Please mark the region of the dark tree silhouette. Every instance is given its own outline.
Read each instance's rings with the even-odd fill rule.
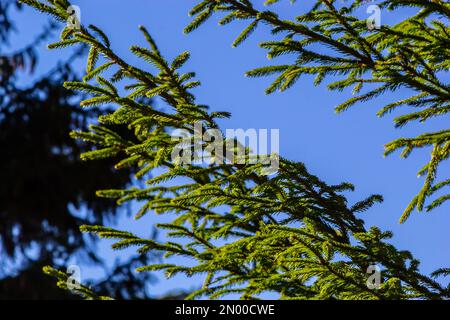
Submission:
[[[69,297],[66,293],[56,287],[52,279],[42,274],[42,267],[48,264],[65,265],[74,254],[82,261],[106,266],[95,252],[95,241],[79,233],[79,226],[88,222],[97,223],[114,220],[119,213],[114,204],[107,200],[96,197],[95,190],[112,186],[122,188],[128,183],[131,172],[127,170],[115,172],[113,159],[96,162],[82,162],[79,155],[89,149],[87,145],[70,137],[69,132],[76,128],[86,128],[91,120],[99,116],[99,112],[94,109],[86,111],[79,107],[80,96],[61,87],[60,83],[65,80],[74,80],[78,77],[71,67],[72,60],[86,51],[81,50],[74,53],[70,59],[58,63],[45,75],[26,85],[18,85],[20,73],[33,73],[38,57],[38,46],[50,37],[55,25],[49,24],[28,46],[12,52],[14,37],[21,35],[14,32],[15,24],[10,18],[11,11],[22,9],[15,1],[0,1],[0,180],[0,299],[52,299]],[[133,262],[115,266],[98,286],[106,293],[124,297],[143,298],[147,296],[142,284],[148,279],[135,279],[130,269]],[[127,128],[118,128],[122,131],[126,134]],[[136,260],[149,259],[137,256]]]

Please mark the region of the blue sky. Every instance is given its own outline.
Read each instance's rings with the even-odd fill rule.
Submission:
[[[239,23],[219,28],[216,17],[190,35],[183,34],[182,30],[189,23],[188,11],[198,1],[192,0],[108,0],[80,0],[72,2],[81,7],[81,19],[83,24],[93,23],[105,31],[111,39],[113,49],[128,61],[142,67],[147,67],[127,50],[131,45],[144,43],[137,26],[141,24],[148,28],[167,57],[172,58],[184,51],[190,51],[192,57],[185,70],[195,71],[202,85],[194,91],[199,103],[211,105],[212,110],[232,111],[232,118],[222,122],[222,128],[275,128],[280,129],[280,153],[284,157],[305,163],[310,171],[329,183],[348,181],[356,185],[356,192],[348,196],[353,202],[374,193],[382,194],[386,201],[363,214],[368,225],[375,225],[394,232],[393,243],[400,248],[409,250],[422,261],[421,270],[428,273],[440,267],[450,266],[448,248],[450,241],[446,233],[450,220],[450,208],[448,204],[430,213],[414,214],[405,224],[399,225],[398,220],[405,207],[422,186],[424,179],[418,179],[416,174],[429,157],[429,150],[416,152],[406,161],[395,154],[383,159],[383,145],[396,138],[412,136],[429,131],[445,128],[443,120],[432,120],[425,124],[414,124],[401,129],[395,129],[392,123],[392,116],[380,119],[374,114],[388,101],[404,97],[407,91],[400,91],[363,104],[359,104],[343,114],[335,114],[334,107],[352,96],[350,92],[338,93],[328,91],[324,85],[313,87],[312,78],[305,77],[288,91],[267,96],[264,92],[271,79],[254,79],[243,77],[249,69],[283,61],[267,61],[266,52],[256,46],[259,42],[269,39],[268,29],[264,27],[257,30],[250,39],[235,50],[230,45],[245,25]],[[46,20],[43,16],[31,10],[27,9],[17,16],[19,28],[22,32],[19,40],[14,42],[14,47],[24,44],[35,35]],[[131,218],[122,219],[119,227],[147,235],[156,218],[149,216],[143,220],[135,221]],[[155,295],[177,287],[193,287],[197,283],[192,279],[177,278],[169,282],[162,280],[150,289]],[[61,51],[48,51],[43,47],[37,74],[47,71],[60,56]],[[301,10],[303,1],[291,6],[287,0],[275,7],[282,17],[292,17]],[[382,23],[389,23],[401,19],[402,15],[382,12]],[[99,247],[111,261],[121,253],[113,253],[104,242]],[[95,277],[99,272],[87,268],[84,277]],[[449,177],[450,170],[442,167],[440,177]]]

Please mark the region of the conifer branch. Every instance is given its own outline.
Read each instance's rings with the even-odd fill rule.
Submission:
[[[80,230],[114,240],[113,248],[118,250],[135,246],[139,255],[157,251],[167,257],[176,256],[188,258],[193,262],[188,266],[176,264],[158,263],[140,267],[139,272],[163,270],[168,277],[181,273],[188,276],[205,275],[204,286],[189,297],[219,298],[230,293],[240,293],[242,298],[257,298],[262,292],[278,292],[283,299],[450,299],[450,292],[431,278],[418,273],[419,262],[408,251],[400,251],[386,241],[393,235],[375,228],[367,229],[356,213],[364,211],[383,199],[377,194],[350,205],[342,192],[355,189],[349,184],[329,185],[310,173],[303,164],[276,157],[280,167],[277,173],[271,176],[264,175],[262,164],[248,161],[242,164],[230,161],[235,158],[250,159],[249,149],[239,156],[237,145],[222,157],[223,162],[205,165],[192,163],[183,165],[174,160],[171,155],[178,145],[169,133],[173,129],[183,129],[193,134],[197,122],[204,128],[217,128],[214,117],[230,115],[226,112],[212,113],[205,106],[197,104],[187,82],[194,74],[179,75],[177,69],[187,61],[189,54],[183,53],[170,63],[164,58],[150,34],[141,27],[151,49],[132,47],[132,52],[146,60],[155,72],[146,71],[130,65],[112,51],[107,37],[97,26],[93,35],[85,27],[66,38],[76,40],[70,45],[86,44],[103,55],[109,68],[118,68],[116,75],[108,78],[103,69],[94,71],[98,83],[77,82],[67,83],[66,88],[88,92],[91,96],[84,104],[117,103],[117,110],[99,118],[99,124],[91,126],[89,132],[73,132],[72,136],[91,142],[95,149],[83,155],[87,160],[113,156],[121,158],[116,168],[134,166],[140,171],[136,178],[147,183],[146,187],[134,187],[124,190],[105,190],[97,192],[99,196],[116,199],[118,205],[137,200],[144,204],[135,218],[151,212],[158,214],[175,214],[175,218],[169,223],[158,225],[159,230],[164,231],[167,241],[141,238],[130,232],[99,226],[83,226]],[[274,14],[257,12],[248,0],[234,1],[214,1],[206,0],[194,8],[193,13],[200,14],[188,30],[194,29],[211,14],[217,3],[229,5],[245,14],[271,23],[280,21]],[[343,42],[339,45],[329,36],[320,35],[317,39],[322,40],[355,59],[368,60],[361,48],[353,48]],[[433,136],[422,136],[422,146],[439,138],[443,141],[435,151],[436,163],[448,155],[448,146],[445,142],[447,131]],[[367,267],[379,264],[384,279],[376,291],[367,287]],[[161,97],[173,108],[169,111],[158,111],[139,98],[147,94]],[[307,31],[304,26],[282,21],[278,27],[315,38],[317,31]],[[105,125],[115,123],[125,124],[134,132],[134,137],[126,137]],[[433,191],[448,184],[431,186],[435,176],[435,164],[425,169],[430,175],[428,183]],[[389,147],[389,151],[412,145],[418,141],[404,139]],[[62,286],[68,275],[47,268],[48,273],[56,277]],[[80,293],[89,299],[98,297],[87,288],[80,286]],[[31,6],[42,10],[41,2],[34,0],[24,0]],[[134,83],[124,88],[118,88],[123,77]],[[185,137],[183,141],[192,149],[199,145]],[[56,5],[40,11],[59,14]],[[333,68],[344,62],[328,59]],[[123,97],[120,89],[128,89],[131,93]],[[200,147],[203,151],[210,144],[202,142]],[[435,275],[446,275],[442,268]],[[230,142],[223,138],[224,145]]]
[[[260,46],[268,50],[268,57],[272,58],[290,54],[296,58],[295,63],[263,67],[247,72],[248,77],[278,76],[265,92],[269,94],[290,88],[305,74],[316,74],[315,84],[319,85],[328,76],[334,81],[328,85],[328,89],[341,91],[352,86],[354,95],[367,88],[363,94],[349,99],[336,108],[337,113],[345,110],[351,106],[374,99],[388,90],[394,92],[403,87],[411,90],[411,97],[390,103],[380,110],[377,115],[382,116],[399,108],[410,106],[422,109],[393,119],[397,128],[415,121],[423,122],[432,117],[443,117],[449,114],[450,86],[445,80],[450,68],[450,30],[448,24],[450,5],[444,1],[425,1],[384,0],[379,5],[380,9],[397,10],[402,7],[414,7],[420,9],[417,13],[392,26],[384,25],[370,31],[366,23],[355,15],[354,11],[363,5],[364,1],[349,1],[338,6],[335,1],[329,0],[316,1],[312,9],[290,21],[281,19],[275,12],[269,10],[261,11],[256,9],[250,0],[201,0],[190,13],[194,15],[202,15],[206,12],[221,12],[227,14],[220,24],[227,24],[236,20],[252,20],[248,31],[253,31],[259,21],[271,27],[274,34],[284,33],[285,37],[281,40],[262,42]],[[428,178],[419,194],[420,201],[412,207],[408,206],[401,221],[414,209],[422,212],[424,197],[429,198],[435,194]],[[421,144],[421,136],[411,139],[413,149],[427,146],[432,148],[449,140],[431,140],[425,145]],[[436,168],[444,163],[448,155],[440,157],[433,156],[428,165]],[[238,37],[235,43],[240,43],[247,38],[247,30],[243,30],[243,36]],[[199,20],[195,20],[196,28],[212,14],[208,14]],[[394,142],[387,144],[387,154],[393,151]],[[325,55],[317,44],[330,49]],[[280,1],[266,1],[265,5],[270,5]],[[188,28],[189,33],[194,28]],[[436,207],[431,205],[430,210]]]

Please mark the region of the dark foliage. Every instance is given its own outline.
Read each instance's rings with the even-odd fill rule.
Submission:
[[[15,37],[20,37],[10,17],[11,12],[22,8],[14,1],[0,1],[0,171],[0,283],[0,299],[50,299],[67,298],[68,294],[58,289],[51,279],[43,275],[42,267],[47,264],[63,265],[76,254],[77,260],[101,266],[105,265],[95,253],[95,242],[79,232],[79,225],[89,222],[101,223],[114,220],[119,213],[114,204],[107,200],[96,197],[95,190],[113,185],[118,188],[126,186],[129,181],[130,170],[115,171],[113,159],[96,162],[82,162],[79,155],[88,150],[87,144],[70,138],[69,132],[76,128],[86,128],[91,120],[99,116],[99,112],[94,109],[84,111],[79,105],[80,96],[59,86],[61,81],[76,80],[76,75],[70,67],[71,60],[83,54],[85,50],[78,50],[69,61],[60,62],[46,75],[30,83],[19,85],[20,75],[32,75],[38,58],[38,46],[51,37],[54,25],[50,24],[27,46],[16,51],[9,51],[13,45]],[[145,290],[141,290],[144,279],[136,280],[126,263],[121,268],[115,267],[105,279],[115,279],[114,284],[98,287],[106,293],[124,297],[146,297]],[[118,126],[114,129],[127,134],[127,128]]]

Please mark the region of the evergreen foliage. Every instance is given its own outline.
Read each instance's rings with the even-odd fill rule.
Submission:
[[[303,164],[279,157],[279,172],[271,176],[264,175],[264,164],[235,164],[231,161],[206,165],[189,164],[179,165],[171,156],[178,143],[170,137],[173,129],[183,129],[193,133],[195,124],[200,122],[204,129],[219,128],[215,119],[230,116],[225,112],[210,112],[208,107],[197,103],[190,89],[199,85],[193,72],[181,73],[180,68],[190,58],[186,52],[167,62],[146,28],[140,27],[149,47],[131,46],[131,52],[149,63],[149,68],[144,70],[129,64],[112,50],[107,36],[94,25],[76,30],[64,30],[61,41],[49,47],[55,48],[86,44],[91,50],[87,63],[88,75],[83,82],[65,82],[66,88],[87,93],[91,96],[83,102],[84,106],[114,104],[119,107],[112,113],[99,117],[99,122],[87,131],[74,131],[71,136],[93,143],[95,149],[82,155],[87,160],[121,157],[116,168],[138,167],[137,178],[145,181],[146,187],[98,191],[98,196],[114,199],[120,204],[136,200],[144,204],[136,215],[137,219],[151,212],[174,217],[171,222],[158,225],[159,230],[165,231],[166,240],[144,239],[130,232],[99,226],[83,226],[81,230],[114,241],[113,248],[119,250],[135,246],[142,256],[154,252],[162,252],[167,261],[142,265],[138,272],[164,271],[168,277],[181,273],[187,276],[204,275],[203,287],[192,293],[188,298],[217,298],[236,293],[246,299],[255,299],[265,292],[276,292],[284,299],[450,299],[450,287],[418,272],[419,261],[406,251],[398,250],[386,241],[393,235],[374,227],[367,229],[359,215],[383,199],[377,194],[350,205],[342,193],[354,190],[352,184],[329,185],[310,173]],[[342,69],[337,65],[347,65],[350,84],[359,73],[369,69],[369,44],[351,42],[346,36],[340,42],[324,35],[326,24],[312,28],[278,19],[273,13],[258,13],[247,0],[233,1],[205,0],[192,11],[197,16],[186,31],[195,29],[216,10],[227,10],[232,5],[232,14],[226,21],[242,17],[267,23],[282,21],[279,32],[286,28],[316,36],[328,45],[335,45],[342,52],[368,64],[356,67],[344,58],[320,57],[327,65],[323,67],[296,66],[288,76],[290,84],[304,69],[314,73],[319,70],[326,74]],[[45,4],[37,0],[21,1],[64,22],[69,1],[53,0]],[[375,264],[381,268],[383,280],[378,289],[369,289],[367,268]],[[141,96],[162,98],[172,109],[163,112],[140,100]],[[111,124],[125,124],[135,135],[130,139],[109,128]],[[67,275],[47,267],[47,273],[58,278],[60,287],[66,288]],[[89,299],[101,298],[84,287],[76,292]],[[243,41],[256,25],[254,21],[236,41],[236,45]],[[190,259],[188,264],[170,263],[173,256]],[[308,51],[300,52],[313,61],[320,59],[318,55]],[[394,77],[387,64],[379,77]],[[447,269],[435,271],[434,276],[446,276]],[[285,80],[281,80],[280,88],[289,87]],[[230,160],[236,153],[226,153],[225,158]],[[207,148],[211,143],[202,142],[201,149]],[[332,14],[321,12],[332,19]],[[402,85],[398,76],[396,85]],[[431,84],[422,81],[425,88]]]
[[[232,45],[241,44],[259,24],[268,25],[274,35],[284,35],[282,39],[263,42],[259,45],[268,51],[268,59],[287,55],[294,56],[296,60],[291,64],[267,66],[247,72],[248,77],[278,76],[265,92],[284,91],[292,87],[302,75],[316,75],[314,84],[318,85],[328,78],[332,79],[327,86],[330,90],[342,91],[353,87],[353,97],[337,106],[335,110],[340,113],[355,105],[363,103],[384,94],[403,88],[411,89],[409,97],[386,104],[376,115],[381,117],[405,107],[411,107],[394,119],[395,127],[402,127],[413,122],[422,122],[435,117],[445,117],[450,110],[450,86],[448,82],[448,71],[450,67],[450,4],[446,1],[419,0],[415,1],[395,0],[378,1],[380,9],[393,10],[402,7],[417,8],[417,12],[394,26],[383,25],[379,28],[368,29],[366,18],[357,17],[357,10],[374,3],[362,0],[346,1],[326,0],[312,1],[311,9],[291,20],[284,20],[273,11],[258,9],[256,4],[248,0],[202,0],[189,12],[194,18],[184,32],[192,32],[217,11],[226,15],[218,23],[223,26],[236,20],[250,21],[249,27],[245,28]],[[407,207],[399,221],[404,222],[415,208],[422,212],[427,198],[436,195],[436,199],[430,202],[425,209],[429,211],[443,204],[450,199],[450,193],[442,194],[442,190],[450,184],[450,179],[436,183],[438,167],[450,157],[450,131],[446,129],[438,132],[424,133],[414,138],[400,138],[385,145],[385,156],[402,149],[401,156],[406,158],[416,149],[428,147],[432,148],[430,161],[419,170],[419,176],[426,176],[424,186]],[[281,1],[267,0],[266,7]]]
[[[16,0],[1,0],[0,8],[0,180],[0,299],[50,299],[73,298],[70,293],[55,288],[53,280],[42,273],[42,267],[50,264],[56,267],[62,267],[75,260],[81,265],[87,263],[105,270],[105,278],[95,284],[99,292],[119,298],[148,298],[148,293],[141,288],[151,279],[151,275],[138,278],[131,276],[135,265],[145,263],[146,257],[135,258],[119,263],[111,268],[107,266],[96,251],[96,238],[83,236],[78,230],[81,224],[113,222],[123,211],[110,201],[95,196],[96,189],[108,187],[121,188],[130,182],[131,168],[117,172],[113,167],[115,159],[93,162],[84,162],[79,159],[80,154],[91,149],[89,144],[72,139],[69,134],[74,128],[84,128],[103,113],[96,110],[85,110],[79,106],[80,95],[62,88],[60,82],[79,79],[71,67],[73,61],[84,56],[84,47],[77,48],[69,58],[58,61],[42,74],[36,74],[35,68],[39,59],[39,49],[43,43],[54,37],[58,25],[52,22],[45,25],[33,40],[19,48],[17,42],[22,35],[21,6]],[[116,126],[113,130],[120,130],[126,135],[126,128]],[[13,18],[15,13],[19,13],[19,18]],[[23,76],[30,76],[25,82]]]

